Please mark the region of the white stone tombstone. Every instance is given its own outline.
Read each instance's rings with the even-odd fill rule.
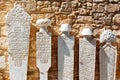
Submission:
[[[37,67],[39,68],[40,74],[40,80],[48,80],[48,71],[51,66],[51,32],[50,34],[47,30],[47,26],[50,26],[51,22],[49,19],[38,19],[36,23],[40,28],[39,32],[37,32],[36,36],[37,40],[36,38],[37,42],[36,40],[37,52],[37,56],[36,54],[37,60],[36,59],[37,62]]]
[[[97,40],[93,39],[92,34],[93,36],[92,29],[90,28],[85,28],[84,30],[83,28],[82,35],[83,36],[84,36],[82,40],[79,40],[79,80],[94,80],[95,79],[94,75],[95,77],[95,61],[96,57],[95,59],[96,55],[96,41]]]
[[[111,30],[105,30],[100,37],[100,41],[102,42],[106,42],[106,44],[104,46],[100,47],[99,58],[100,56],[100,80],[116,80],[115,76],[116,78],[116,67],[117,55],[117,51],[116,47],[113,46],[112,47],[111,42],[115,41],[116,36],[115,35]]]
[[[71,28],[69,27],[72,27],[68,24],[62,24],[61,29],[60,27],[60,31],[62,31],[62,34],[59,38],[58,36],[58,80],[73,80],[74,78],[74,37],[72,36],[70,36],[69,32]]]
[[[27,68],[28,58],[29,48],[29,44],[30,28],[30,22],[31,18],[29,14],[20,6],[19,5],[15,5],[13,9],[9,12],[6,18],[7,18],[6,21],[7,28],[8,44],[8,50],[9,58],[10,74],[10,80],[26,80],[27,78]]]

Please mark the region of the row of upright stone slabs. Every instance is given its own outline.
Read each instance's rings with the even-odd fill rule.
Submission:
[[[6,18],[7,18],[6,22],[7,26],[7,30],[8,42],[8,47],[9,61],[10,65],[9,63],[10,71],[10,80],[25,80],[27,79],[26,75],[27,77],[27,70],[28,60],[29,44],[30,29],[30,25],[31,17],[21,6],[17,5],[8,13],[8,14]]]
[[[7,16],[7,21],[8,41],[8,51],[9,55],[10,71],[10,79],[13,80],[26,80],[27,72],[28,53],[29,49],[29,42],[30,26],[30,22],[31,18],[30,17],[24,10],[24,9],[17,5],[9,12],[9,13]],[[58,75],[58,80],[73,80],[74,62],[74,37],[72,36],[70,36],[69,32],[71,29],[69,24],[62,24],[60,30],[62,31],[62,35],[58,37],[58,70],[59,68]],[[95,61],[96,45],[96,41],[92,36],[92,30],[88,28],[87,28],[83,30],[82,34],[84,37],[81,41],[80,39],[79,56],[79,80],[94,80],[95,70]],[[47,30],[47,26],[50,26],[50,22],[51,23],[49,19],[41,19],[37,21],[37,25],[41,27],[39,32],[37,32],[37,60],[36,58],[37,64],[38,69],[39,67],[40,73],[40,80],[48,80],[48,71],[51,65],[51,33],[48,33]],[[115,66],[116,64],[117,52],[116,47],[113,47],[110,43],[113,41],[115,41],[115,36],[111,30],[107,30],[101,35],[100,40],[102,42],[107,42],[104,46],[100,48],[100,80],[115,80],[115,74],[116,70]]]
[[[68,24],[62,24],[60,30],[62,33],[62,35],[58,37],[58,80],[74,80],[74,76],[73,78],[74,72],[74,37],[69,34],[69,33],[71,30],[71,26]],[[79,46],[80,44],[79,51],[79,80],[94,80],[95,78],[95,66],[96,48],[96,41],[93,37],[93,33],[91,28],[86,28],[82,31],[82,35],[85,37],[83,39],[79,41]],[[115,41],[115,34],[110,30],[105,30],[101,36],[100,39],[101,42],[107,42],[104,46],[100,47],[100,80],[115,80],[116,64],[117,55],[117,51],[116,48],[111,45],[110,42]],[[50,20],[46,19],[40,19],[37,21],[37,25],[41,26],[45,26],[39,29],[41,30],[37,33],[37,66],[39,67],[40,71],[40,76],[41,76],[40,80],[47,80],[48,78],[47,73],[51,65],[51,34],[47,32],[47,26],[50,26]],[[45,41],[43,40],[44,38],[45,40]],[[43,44],[45,45],[42,45]],[[46,45],[48,46],[45,46]]]

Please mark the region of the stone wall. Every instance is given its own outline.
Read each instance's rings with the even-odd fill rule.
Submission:
[[[48,18],[52,20],[51,28],[49,28],[49,31],[52,32],[53,35],[52,40],[52,66],[49,71],[49,80],[58,80],[58,67],[57,63],[58,59],[57,52],[57,41],[58,37],[61,33],[59,32],[59,28],[61,24],[66,23],[68,23],[72,25],[72,28],[71,35],[75,36],[75,49],[74,47],[75,53],[75,59],[74,64],[75,62],[74,75],[74,80],[78,80],[79,75],[78,72],[79,66],[78,68],[79,62],[78,64],[79,56],[78,58],[79,48],[78,39],[82,37],[79,34],[80,31],[87,26],[91,26],[94,30],[94,37],[98,40],[101,33],[106,29],[110,29],[114,31],[116,33],[117,37],[117,42],[113,45],[116,45],[118,50],[118,54],[117,67],[117,73],[116,71],[117,79],[115,80],[120,80],[120,38],[120,1],[118,0],[0,0],[0,56],[4,55],[5,57],[6,55],[6,67],[5,69],[1,68],[0,71],[0,80],[9,80],[9,66],[8,62],[7,45],[7,40],[6,29],[5,22],[6,24],[6,19],[5,17],[10,10],[14,5],[19,4],[31,15],[32,19],[31,23],[30,42],[29,57],[28,68],[28,72],[27,76],[28,80],[39,80],[39,72],[37,67],[36,66],[36,33],[39,30],[35,23],[37,19],[44,18]],[[99,62],[98,55],[100,43],[99,44],[99,40],[97,43],[96,70],[96,80],[99,80]]]

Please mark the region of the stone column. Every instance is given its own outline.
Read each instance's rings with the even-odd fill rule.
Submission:
[[[100,56],[100,80],[116,80],[116,77],[115,79],[116,75],[116,67],[117,55],[117,51],[116,47],[112,46],[111,43],[112,42],[114,42],[116,37],[114,33],[110,30],[106,30],[101,34],[100,39],[101,44],[102,42],[106,42],[106,44],[105,45],[100,47],[99,58]]]
[[[71,30],[71,26],[68,24],[62,24],[60,30],[62,33],[62,35],[58,37],[58,80],[73,80],[74,76],[73,73],[74,75],[74,37],[69,34],[70,30]]]
[[[20,6],[19,5],[15,5],[13,9],[9,12],[6,18],[7,18],[6,21],[7,28],[8,44],[8,50],[9,58],[10,74],[10,80],[26,80],[27,78],[27,68],[29,48],[29,44],[30,28],[30,22],[31,18],[29,14]]]
[[[51,32],[50,34],[47,30],[47,26],[50,26],[51,22],[49,19],[38,19],[36,23],[38,27],[40,27],[39,33],[38,31],[36,35],[37,40],[36,38],[37,42],[36,40],[37,52],[37,56],[36,54],[37,60],[36,59],[37,62],[37,67],[39,68],[40,74],[40,80],[48,80],[48,71],[51,66]]]
[[[96,55],[96,41],[97,40],[93,39],[93,33],[91,28],[86,28],[84,29],[83,29],[82,33],[83,39],[79,41],[79,80],[94,80],[95,79],[94,75],[95,77],[95,61],[96,57],[95,59]]]

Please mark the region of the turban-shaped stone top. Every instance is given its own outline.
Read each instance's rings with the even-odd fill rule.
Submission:
[[[64,32],[68,32],[71,31],[71,25],[69,24],[62,24],[60,28],[60,31]]]
[[[51,25],[51,20],[49,19],[39,19],[36,21],[36,25],[40,27],[46,27]]]
[[[107,30],[103,31],[103,32],[100,36],[100,42],[114,42],[116,39],[116,37],[114,33],[110,30]]]
[[[86,36],[93,35],[92,29],[90,28],[87,28],[83,29],[83,30],[81,34],[83,35],[81,36]]]

